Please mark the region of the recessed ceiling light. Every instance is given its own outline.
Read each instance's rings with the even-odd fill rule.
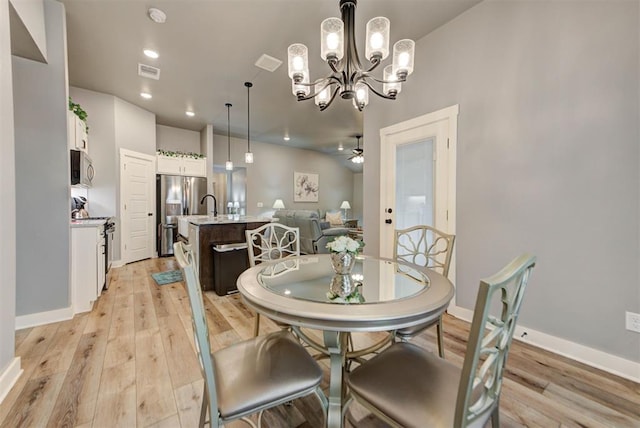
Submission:
[[[153,59],[157,59],[159,56],[159,54],[155,51],[150,49],[146,49],[143,51],[146,56]]]
[[[194,117],[195,115],[196,114],[192,111],[186,111],[185,114],[190,117]]]
[[[339,152],[340,151],[343,151],[344,149],[343,145],[341,142],[338,147]]]
[[[147,99],[151,99],[152,97],[153,96],[149,93],[145,92],[141,92],[140,95],[143,98]]]
[[[289,141],[290,139],[290,137],[289,136],[285,136],[284,139],[284,141]]]
[[[151,20],[157,23],[164,23],[166,20],[166,15],[162,10],[155,8],[149,8],[148,11],[148,15]]]

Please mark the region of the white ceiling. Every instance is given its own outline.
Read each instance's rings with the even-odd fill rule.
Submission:
[[[69,72],[70,85],[113,95],[154,113],[158,124],[199,131],[207,124],[213,124],[215,133],[226,135],[227,125],[226,101],[231,103],[231,136],[247,138],[247,92],[243,82],[251,80],[251,139],[259,141],[312,149],[347,158],[351,151],[337,152],[340,142],[349,150],[356,146],[354,135],[362,132],[362,114],[352,107],[351,101],[337,99],[325,112],[320,112],[312,101],[297,102],[291,91],[291,82],[287,75],[286,50],[291,43],[300,42],[308,45],[312,80],[328,74],[329,68],[320,60],[319,31],[321,20],[331,16],[340,17],[339,0],[157,0],[152,2],[139,0],[63,0],[67,15]],[[362,46],[366,22],[373,17],[382,15],[391,19],[391,43],[403,38],[419,39],[479,2],[481,0],[360,0],[356,13],[356,38]],[[254,63],[264,53],[284,61],[274,73],[257,68]],[[159,81],[137,76],[137,63],[152,65],[161,69]],[[156,24],[147,17],[148,7],[160,8],[168,16],[165,24]],[[155,60],[144,57],[144,48],[155,49],[161,56]],[[373,94],[371,103],[388,103],[391,108],[394,101],[378,99]],[[139,94],[148,90],[154,97],[145,101]],[[188,108],[197,114],[190,119],[184,113]],[[290,134],[291,141],[283,141],[284,134]]]

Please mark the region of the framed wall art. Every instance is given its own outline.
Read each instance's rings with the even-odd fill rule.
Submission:
[[[318,202],[319,188],[319,178],[318,174],[307,173],[303,172],[294,172],[294,202]]]

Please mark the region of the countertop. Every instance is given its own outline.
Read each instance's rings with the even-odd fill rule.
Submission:
[[[220,224],[248,223],[257,222],[270,222],[274,220],[269,217],[246,216],[234,215],[220,215],[216,217],[202,215],[204,216],[188,216],[188,222],[197,226],[203,225]]]
[[[106,219],[84,219],[86,220],[78,219],[74,219],[70,221],[70,227],[74,228],[91,227],[97,227],[102,226],[106,223]]]

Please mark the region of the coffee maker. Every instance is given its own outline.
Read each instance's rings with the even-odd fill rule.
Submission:
[[[87,200],[85,197],[79,196],[81,197],[72,197],[71,202],[71,213],[72,219],[84,219],[89,218],[89,214],[85,207]]]

